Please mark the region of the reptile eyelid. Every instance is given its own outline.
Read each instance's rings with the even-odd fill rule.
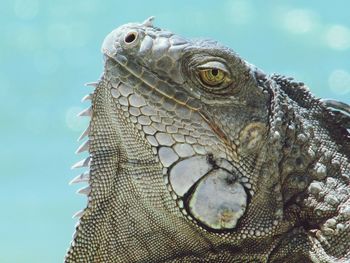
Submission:
[[[216,61],[211,61],[209,62],[208,62],[197,67],[199,69],[213,69],[213,68],[222,70],[224,72],[227,74],[230,74],[230,72],[227,68],[226,65],[220,62]]]

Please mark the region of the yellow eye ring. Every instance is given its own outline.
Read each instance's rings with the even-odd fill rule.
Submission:
[[[218,86],[224,82],[225,81],[227,81],[227,77],[226,72],[223,71],[223,70],[216,68],[209,68],[207,69],[200,69],[199,71],[199,75],[200,79],[203,83],[204,84],[210,86]]]

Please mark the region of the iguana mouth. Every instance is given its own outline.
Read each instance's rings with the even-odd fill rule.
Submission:
[[[234,153],[237,147],[234,142],[230,140],[226,134],[215,121],[214,119],[210,118],[208,114],[205,109],[201,107],[197,100],[191,100],[189,94],[186,94],[186,91],[175,93],[173,92],[178,89],[179,84],[173,83],[163,80],[158,76],[151,72],[145,67],[132,60],[126,56],[117,54],[111,58],[116,61],[123,69],[130,73],[128,76],[128,81],[125,82],[125,85],[129,85],[128,82],[135,86],[135,92],[139,93],[136,86],[141,86],[144,91],[145,89],[147,93],[156,92],[160,95],[157,99],[161,98],[163,96],[168,99],[181,106],[182,107],[186,107],[189,111],[196,112],[207,124],[222,142],[229,148],[230,148],[232,153]],[[141,95],[144,95],[141,91]],[[148,98],[152,100],[152,97]],[[153,103],[157,103],[154,100]]]

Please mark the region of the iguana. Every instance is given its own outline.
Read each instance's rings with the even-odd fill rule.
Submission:
[[[105,39],[102,46],[105,61],[104,72],[99,82],[90,84],[96,88],[83,99],[92,101],[92,106],[79,115],[91,117],[90,125],[80,138],[89,137],[77,152],[88,151],[89,157],[76,164],[75,168],[87,166],[90,170],[75,178],[72,182],[88,182],[88,186],[79,191],[88,197],[87,207],[77,214],[80,220],[64,262],[344,262],[350,262],[350,108],[347,104],[329,100],[323,101],[313,96],[304,84],[280,75],[268,75],[239,57],[236,53],[213,40],[188,40],[168,31],[153,26],[153,17],[142,23],[129,23],[114,30]]]

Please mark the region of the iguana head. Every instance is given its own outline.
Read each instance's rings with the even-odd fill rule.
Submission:
[[[264,88],[258,85],[256,78],[256,69],[246,63],[230,50],[213,41],[195,41],[187,40],[175,34],[153,27],[152,22],[148,20],[142,24],[127,24],[115,30],[106,37],[101,50],[106,55],[106,76],[111,83],[115,83],[116,103],[126,107],[130,117],[153,149],[162,166],[166,184],[182,211],[200,224],[212,230],[229,230],[234,229],[247,208],[249,195],[254,193],[252,186],[253,172],[250,167],[259,157],[261,145],[266,135],[268,116],[268,96]]]
[[[281,188],[284,180],[289,181],[280,175],[283,139],[287,134],[285,126],[293,127],[286,116],[295,114],[285,100],[286,95],[277,88],[277,84],[258,69],[243,60],[231,50],[214,41],[204,40],[188,40],[170,32],[154,27],[151,18],[140,24],[126,24],[113,31],[105,38],[102,49],[105,59],[105,71],[92,96],[91,120],[88,135],[89,159],[79,165],[90,167],[89,175],[84,177],[89,180],[88,205],[82,214],[75,238],[67,257],[67,262],[169,262],[183,260],[204,262],[207,257],[213,262],[228,262],[234,258],[241,261],[267,258],[280,234],[289,230],[294,222],[283,218],[284,201]],[[291,198],[306,187],[299,188],[291,182]],[[289,138],[294,138],[295,132],[290,127]],[[309,160],[305,154],[304,163]]]

